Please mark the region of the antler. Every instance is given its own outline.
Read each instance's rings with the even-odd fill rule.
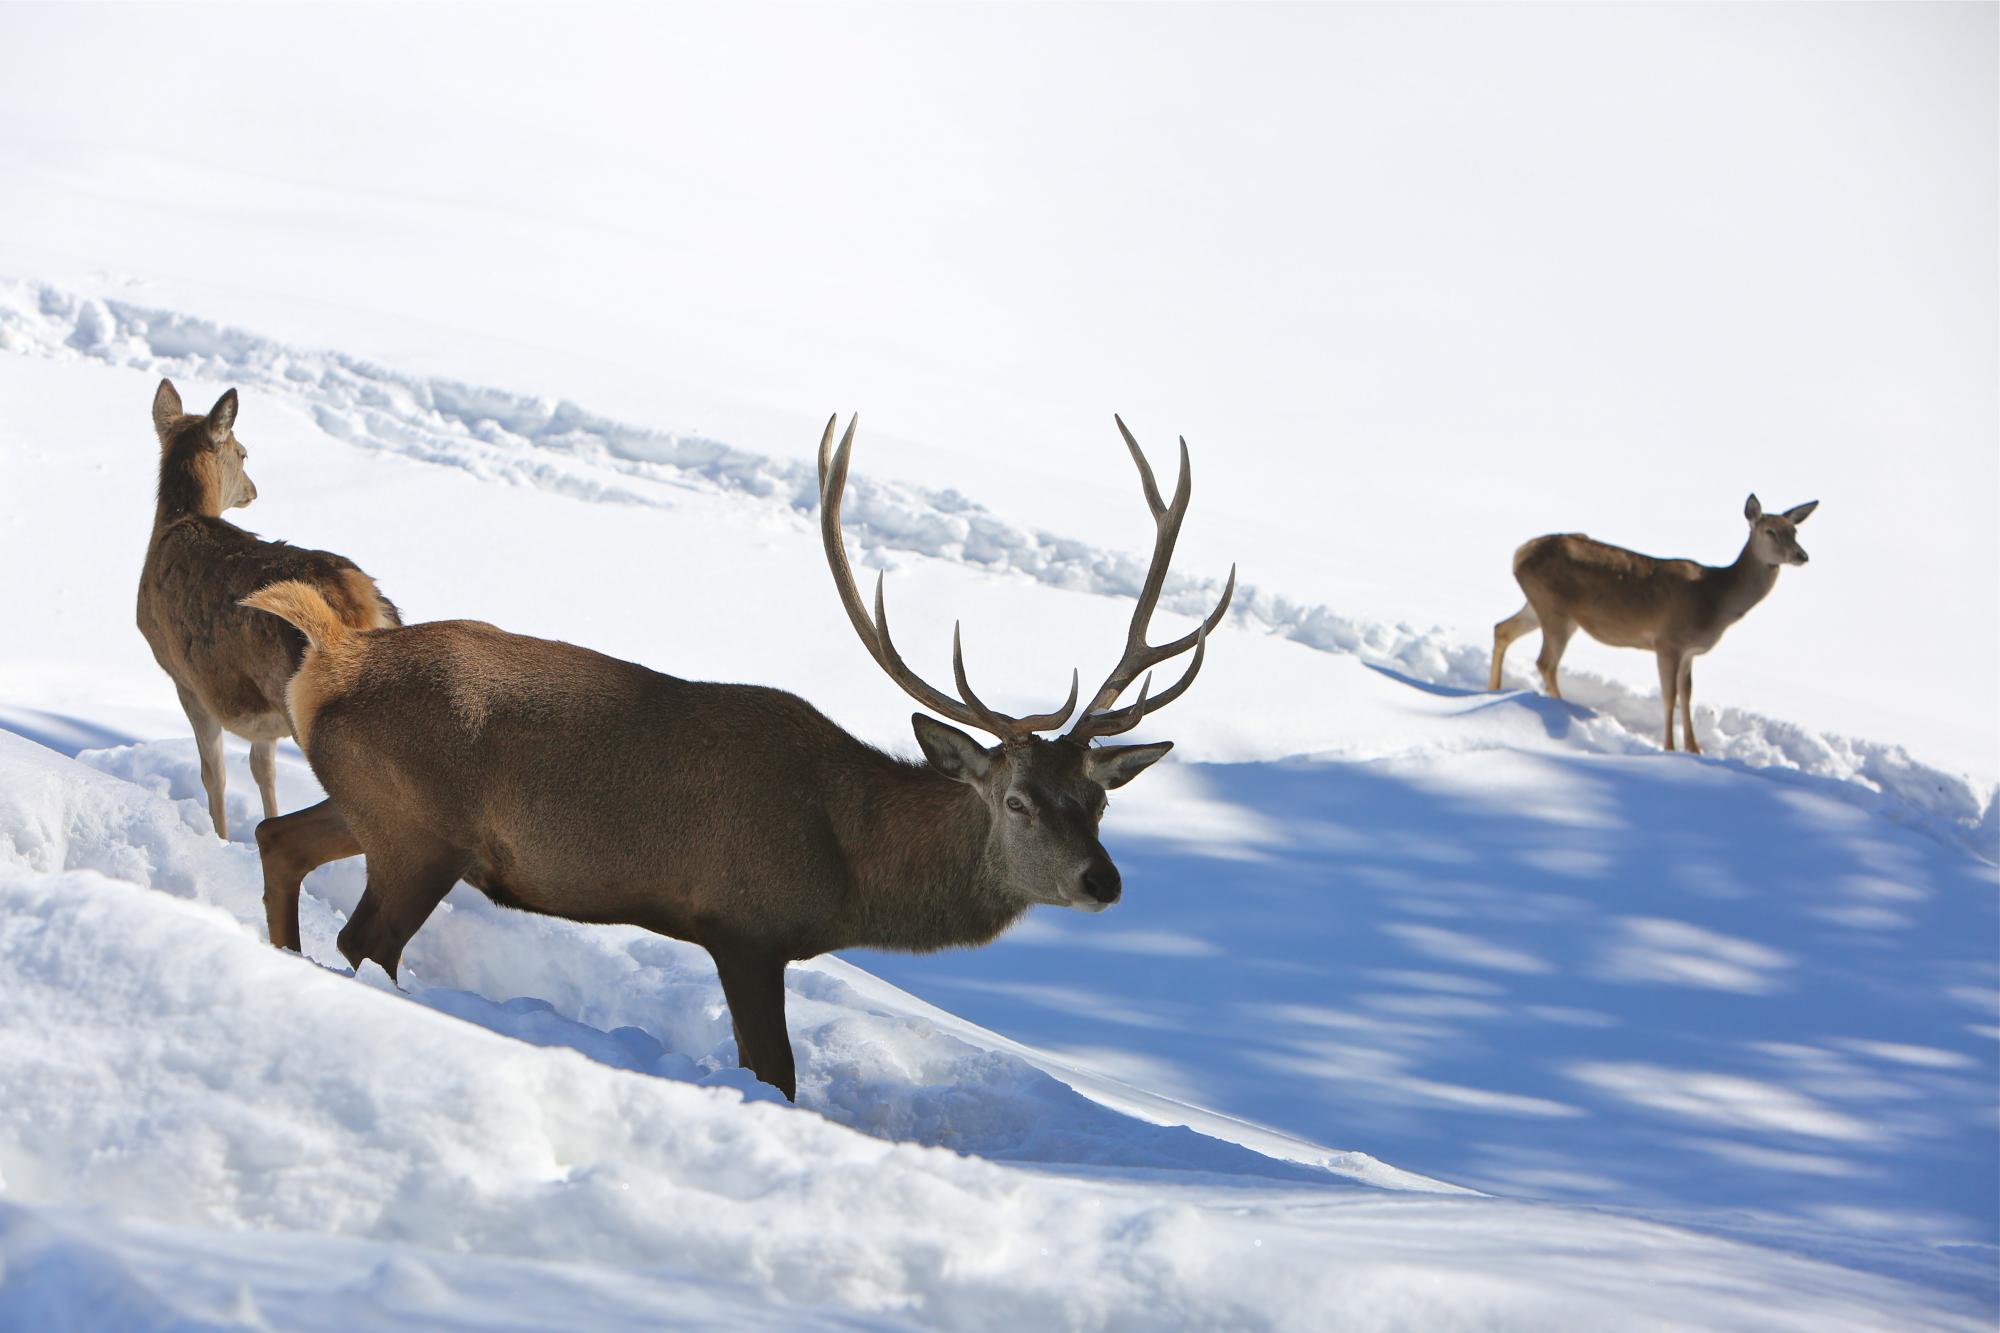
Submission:
[[[853,417],[836,450],[832,445],[837,413],[827,423],[819,449],[818,462],[823,543],[841,600],[855,629],[875,661],[903,689],[925,707],[959,723],[983,730],[1005,741],[1024,738],[1037,731],[1056,728],[1069,718],[1077,702],[1079,679],[1074,670],[1068,700],[1060,709],[1044,714],[1013,718],[988,708],[971,689],[964,669],[960,631],[955,623],[953,639],[953,672],[962,700],[951,697],[922,680],[903,661],[892,642],[887,625],[882,576],[878,571],[872,619],[855,585],[840,527],[840,506],[859,414]]]
[[[1171,503],[1163,503],[1150,465],[1121,417],[1113,417],[1138,469],[1146,501],[1157,525],[1154,551],[1128,631],[1125,652],[1064,739],[1086,745],[1093,737],[1123,733],[1135,727],[1147,714],[1181,697],[1203,665],[1206,636],[1221,622],[1233,595],[1236,570],[1233,564],[1220,601],[1197,629],[1161,646],[1146,643],[1146,632],[1163,587],[1191,493],[1190,461],[1184,437],[1180,441],[1179,475]],[[1151,669],[1191,648],[1195,651],[1186,673],[1170,688],[1157,696],[1150,695]],[[1147,673],[1136,702],[1118,710],[1110,708],[1142,671]]]

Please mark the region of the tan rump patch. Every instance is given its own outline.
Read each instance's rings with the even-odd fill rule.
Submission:
[[[346,693],[358,679],[366,650],[358,645],[344,644],[332,653],[309,647],[299,669],[287,686],[287,705],[294,733],[302,750],[310,744],[310,734],[318,713],[328,701]]]
[[[347,569],[340,572],[347,605],[342,607],[342,620],[355,629],[367,631],[395,627],[395,622],[390,619],[377,587],[371,578],[359,569]]]
[[[353,649],[354,630],[344,620],[323,590],[303,581],[292,580],[271,584],[241,600],[243,605],[278,616],[298,629],[308,639],[307,651],[287,687],[287,707],[295,735],[302,748],[307,745],[313,721],[327,700],[349,689],[358,672],[358,659],[366,655]],[[379,618],[379,601],[374,597],[372,584],[363,577],[362,583],[370,594],[370,603]],[[336,593],[344,602],[354,586],[344,582]]]

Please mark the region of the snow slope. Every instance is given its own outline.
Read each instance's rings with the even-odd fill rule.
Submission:
[[[203,833],[192,744],[128,616],[153,478],[145,405],[162,370],[196,403],[237,382],[259,499],[246,524],[357,557],[414,618],[468,614],[601,647],[687,675],[794,687],[862,736],[907,751],[907,705],[858,649],[829,591],[798,469],[708,441],[663,437],[524,396],[447,384],[24,284],[0,300],[1,455],[0,561],[14,571],[0,676],[0,1126],[0,1325],[56,1312],[108,1324],[315,1327],[345,1300],[429,1326],[548,1325],[574,1300],[611,1323],[857,1321],[957,1326],[1975,1327],[1995,1310],[1995,1053],[2000,1024],[1990,789],[1922,767],[1890,746],[1827,740],[1764,718],[1704,718],[1731,757],[1660,756],[1643,717],[1454,685],[1477,650],[1255,596],[1213,643],[1201,685],[1147,733],[1176,739],[1175,757],[1117,795],[1106,832],[1131,888],[1115,913],[1086,920],[1038,910],[998,944],[969,954],[817,960],[788,976],[802,1106],[783,1108],[739,1072],[706,958],[673,941],[510,914],[461,889],[411,945],[403,992],[333,974],[332,936],[362,886],[359,864],[328,866],[307,883],[305,962],[261,944],[252,787],[235,750],[229,844]],[[948,621],[964,616],[975,675],[1003,706],[1036,702],[1072,664],[1108,661],[1123,627],[1131,559],[1006,522],[964,501],[869,476],[866,423],[850,511],[865,560],[890,566],[889,594],[918,669],[939,672]],[[280,780],[288,808],[318,791],[289,749]]]
[[[724,1070],[727,1022],[697,950],[638,932],[521,918],[463,899],[445,907],[412,949],[409,1004],[378,973],[360,983],[263,945],[254,854],[203,834],[195,802],[169,802],[14,737],[0,737],[0,976],[13,1018],[0,1031],[9,1095],[0,1106],[0,1177],[11,1200],[0,1235],[0,1314],[158,1328],[193,1314],[218,1327],[301,1324],[316,1295],[422,1322],[477,1324],[481,1302],[530,1327],[568,1287],[590,1287],[606,1320],[735,1318],[751,1301],[971,1328],[1217,1326],[1342,1328],[1490,1326],[1951,1327],[1959,1322],[1901,1283],[1628,1218],[1436,1194],[1429,1183],[1331,1155],[1316,1172],[1104,1111],[972,1031],[942,1032],[880,986],[856,993],[839,963],[797,968],[788,980],[806,1083],[800,1111],[743,1098],[741,1073]],[[317,893],[305,918],[309,955],[328,957],[336,913]],[[200,1256],[193,1282],[164,1268],[161,1250]],[[538,1261],[495,1273],[496,1256]],[[1633,1311],[1635,1283],[1658,1305]]]
[[[403,374],[335,353],[297,349],[195,319],[24,283],[0,285],[0,349],[60,359],[87,358],[141,371],[235,384],[294,402],[333,438],[584,500],[669,508],[690,489],[765,500],[774,519],[806,514],[816,505],[816,480],[810,464],[759,456],[707,438],[673,435],[614,422],[570,402]],[[910,553],[938,557],[1075,591],[1132,596],[1144,572],[1143,555],[1108,551],[1066,536],[1018,527],[961,496],[876,481],[857,475],[843,513],[865,560]],[[1888,810],[1957,832],[1989,860],[2000,852],[1995,784],[1922,764],[1900,746],[1830,735],[1736,709],[1698,703],[1706,749],[1714,757],[1840,779],[1888,796]],[[1396,670],[1418,681],[1471,690],[1485,685],[1491,644],[1453,643],[1440,632],[1361,622],[1251,581],[1238,592],[1238,621],[1257,630]],[[1566,695],[1648,741],[1658,735],[1658,701],[1586,672],[1565,672]],[[1220,582],[1181,573],[1170,579],[1163,606],[1199,615],[1219,595]],[[1526,686],[1532,673],[1530,648],[1520,648],[1508,679]]]

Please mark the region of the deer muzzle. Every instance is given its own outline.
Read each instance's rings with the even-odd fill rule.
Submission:
[[[1081,878],[1081,897],[1074,900],[1077,907],[1092,911],[1101,910],[1118,901],[1122,893],[1122,877],[1115,866],[1106,858],[1088,865]]]

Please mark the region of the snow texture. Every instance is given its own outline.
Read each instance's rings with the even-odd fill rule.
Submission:
[[[382,450],[584,500],[663,506],[688,488],[743,494],[804,515],[817,508],[817,478],[811,466],[739,450],[719,441],[622,425],[567,401],[408,375],[334,352],[299,349],[191,317],[15,281],[0,286],[0,349],[38,356],[89,358],[151,374],[197,377],[296,399],[328,435],[359,447]],[[849,483],[842,516],[864,559],[891,552],[933,557],[1076,591],[1131,597],[1145,574],[1144,558],[1011,523],[952,491],[934,492],[856,474]],[[2000,857],[2000,787],[1925,765],[1899,745],[1829,734],[1737,709],[1698,704],[1697,715],[1711,757],[1836,779],[1881,798],[1875,808],[1959,839],[1989,861]],[[1439,631],[1355,621],[1331,608],[1247,583],[1236,592],[1234,616],[1240,624],[1330,653],[1350,654],[1425,683],[1474,690],[1487,681],[1491,646],[1453,642]],[[1659,734],[1659,699],[1573,669],[1565,673],[1566,697],[1616,722],[1640,745]],[[1200,616],[1220,594],[1218,582],[1175,573],[1167,580],[1163,608]],[[1517,663],[1507,678],[1527,687],[1529,669]]]
[[[810,469],[700,440],[629,429],[553,402],[435,382],[170,316],[18,283],[0,293],[0,434],[0,529],[13,570],[34,550],[67,553],[13,582],[10,636],[0,647],[0,1327],[636,1327],[1981,1328],[1995,1315],[2000,995],[1991,791],[1922,767],[1891,746],[1836,741],[1745,714],[1704,717],[1725,757],[1661,756],[1644,701],[1477,693],[1485,652],[1249,591],[1171,727],[1176,754],[1117,795],[1105,831],[1129,888],[1114,914],[1035,913],[983,951],[819,959],[787,974],[801,1104],[790,1108],[739,1070],[713,969],[698,948],[638,932],[508,913],[461,887],[411,943],[401,981],[347,974],[331,942],[363,887],[359,861],[325,867],[306,883],[303,959],[263,942],[254,786],[232,741],[227,842],[208,831],[193,746],[126,616],[152,456],[145,415],[155,378],[240,385],[268,531],[353,553],[422,617],[473,604],[510,626],[595,641],[669,670],[796,687],[873,742],[908,746],[904,706],[840,624],[817,548]],[[1137,571],[1131,558],[1013,526],[958,497],[857,476],[848,509],[864,559],[889,564],[909,623],[1035,623],[1066,644],[1119,628]],[[320,793],[293,749],[280,750],[280,805],[296,809]],[[661,570],[658,614],[629,615],[627,569]],[[537,583],[551,551],[598,575]],[[694,637],[753,591],[761,614]],[[1195,612],[1216,589],[1190,580],[1171,595]],[[799,655],[801,625],[846,651]]]

